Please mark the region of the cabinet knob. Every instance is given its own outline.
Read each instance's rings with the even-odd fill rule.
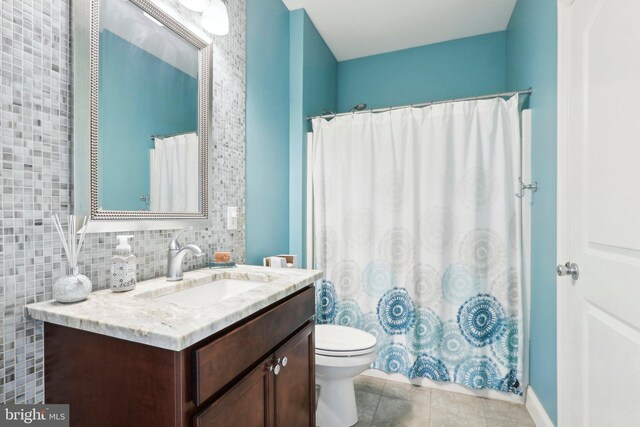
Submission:
[[[274,365],[270,365],[268,369],[276,375],[278,375],[283,367],[284,367],[288,364],[288,360],[287,356],[282,358],[277,358]]]
[[[268,370],[276,375],[277,375],[280,373],[281,369],[280,363],[280,359],[277,359],[275,363],[275,364],[268,366]]]

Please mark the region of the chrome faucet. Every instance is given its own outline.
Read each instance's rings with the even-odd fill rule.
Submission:
[[[183,232],[194,229],[192,227],[186,227],[177,232],[173,237],[169,245],[167,255],[167,281],[179,281],[183,279],[182,265],[184,257],[190,250],[196,257],[200,257],[205,254],[198,245],[190,244],[182,246],[177,239]]]

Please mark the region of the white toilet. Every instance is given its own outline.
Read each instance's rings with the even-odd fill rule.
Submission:
[[[318,386],[317,425],[323,427],[348,427],[354,425],[358,420],[353,378],[369,368],[376,358],[376,337],[368,333],[354,328],[335,325],[316,325],[315,345],[316,363],[316,382]]]

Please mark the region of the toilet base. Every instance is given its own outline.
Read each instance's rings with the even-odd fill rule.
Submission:
[[[352,378],[322,380],[324,379],[317,376],[316,381],[319,386],[318,406],[316,416],[317,425],[323,427],[350,427],[357,423],[358,418],[354,387]]]

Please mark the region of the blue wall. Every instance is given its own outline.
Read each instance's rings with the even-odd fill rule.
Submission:
[[[359,103],[366,103],[370,108],[375,108],[424,102],[431,100],[466,97],[503,91],[506,87],[506,32],[499,32],[356,59],[339,63],[338,70],[338,111],[347,111]]]
[[[307,132],[311,129],[305,117],[322,113],[325,109],[335,111],[337,106],[338,62],[303,9],[291,11],[290,18],[290,178],[289,252],[300,256],[300,264],[304,265],[306,241],[306,145]]]
[[[557,35],[555,0],[519,0],[506,32],[496,33],[343,62],[338,64],[303,10],[291,12],[288,28],[283,24],[285,12],[281,9],[275,17],[268,14],[280,0],[248,0],[249,29],[247,147],[248,154],[247,189],[247,252],[258,258],[263,250],[287,246],[280,238],[289,238],[287,252],[303,255],[305,244],[305,198],[306,178],[304,166],[307,123],[304,117],[320,113],[324,109],[344,111],[363,101],[373,108],[466,96],[529,87],[535,88],[529,106],[533,111],[533,176],[538,181],[540,190],[533,198],[533,213],[530,382],[552,420],[557,420],[556,351],[556,293],[553,267],[556,261],[556,57]],[[279,125],[273,141],[288,139],[289,169],[287,176],[285,150],[277,143],[279,157],[262,162],[259,155],[250,160],[252,146],[257,140],[251,136],[251,115],[270,108],[270,105],[251,104],[252,98],[265,89],[264,84],[253,84],[266,72],[269,83],[280,77],[289,79],[289,105],[273,116],[263,116]],[[265,187],[261,177],[289,181],[289,199],[281,194],[273,202],[283,209],[288,208],[288,213],[272,235],[260,234],[260,230],[251,231],[252,222],[261,209],[258,192]],[[254,31],[256,11],[264,13],[262,25],[275,27]],[[251,62],[252,49],[257,46],[266,53],[261,62]],[[289,123],[289,138],[281,132],[287,110]],[[282,58],[282,45],[289,51],[289,62]],[[260,37],[273,41],[273,45],[260,45]],[[255,4],[264,2],[272,5],[252,10]],[[290,68],[288,73],[279,69],[284,64]],[[276,205],[269,211],[283,213]],[[280,87],[277,92],[281,96],[285,91]],[[260,168],[268,173],[260,176]],[[287,45],[285,30],[289,36]],[[263,98],[266,104],[269,96]]]
[[[509,87],[533,87],[535,93],[529,98],[532,111],[532,177],[538,181],[539,191],[533,195],[532,214],[532,279],[531,302],[530,371],[530,383],[550,417],[557,423],[556,304],[556,280],[554,270],[556,262],[556,197],[557,89],[557,17],[556,0],[519,0],[513,14],[507,30],[507,82]]]
[[[248,0],[246,5],[247,15],[247,63],[246,136],[246,255],[248,264],[262,264],[262,257],[289,252],[289,11],[281,0]]]
[[[153,148],[151,135],[196,131],[198,120],[198,80],[108,31],[103,29],[100,35],[99,137],[100,141],[99,162],[100,203],[103,208],[114,210],[148,210],[148,204],[139,200],[139,195],[150,193],[150,169],[149,150]],[[137,102],[126,102],[132,99],[140,100]]]

